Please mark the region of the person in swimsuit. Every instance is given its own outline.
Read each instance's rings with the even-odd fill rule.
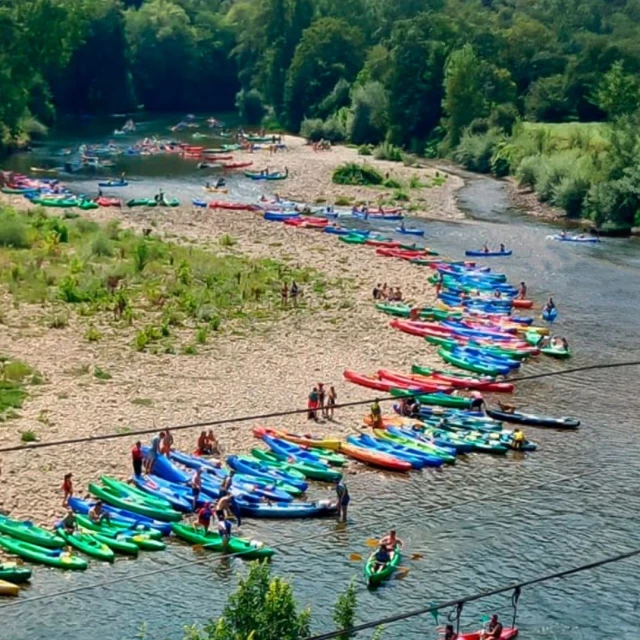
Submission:
[[[197,505],[202,487],[202,468],[197,468],[190,482],[192,490],[193,511],[197,511]]]
[[[506,248],[504,244],[502,243],[500,243],[500,249],[499,249],[502,253],[506,252]]]
[[[334,386],[330,386],[328,395],[327,400],[327,412],[326,412],[328,420],[334,420],[334,413],[335,407],[337,403],[337,394],[335,390]]]
[[[72,509],[68,508],[65,517],[61,520],[61,524],[65,531],[70,534],[75,532],[76,528],[76,520],[75,515]]]
[[[456,640],[456,633],[455,633],[453,625],[447,623],[442,640]]]
[[[499,620],[497,614],[493,614],[491,618],[487,631],[486,640],[500,640],[503,632],[504,628],[502,624]]]
[[[213,514],[210,502],[207,502],[196,512],[198,517],[197,526],[204,528],[205,533],[208,532]]]
[[[211,455],[220,455],[221,453],[219,443],[216,438],[214,434],[212,429],[210,429],[206,436],[207,445],[210,451]]]
[[[223,497],[230,494],[234,476],[236,471],[230,470],[227,476],[225,476],[221,484],[220,492],[220,496]]]
[[[103,504],[101,500],[98,500],[92,508],[88,511],[88,517],[96,524],[100,525],[103,521],[110,522],[109,515],[103,511]]]
[[[228,546],[231,536],[232,527],[232,523],[225,517],[224,511],[218,511],[216,515],[218,519],[218,532],[222,539],[224,550]]]
[[[403,543],[400,539],[396,537],[396,530],[390,530],[389,534],[380,539],[379,544],[386,547],[389,552],[395,550],[396,546],[403,547]]]
[[[526,437],[523,431],[518,428],[515,428],[513,434],[513,444],[515,450],[522,450],[526,441]]]
[[[197,442],[197,453],[200,455],[207,455],[211,453],[208,442],[207,435],[205,431],[202,430]]]
[[[160,445],[164,437],[164,432],[161,432],[157,435],[152,438],[148,453],[146,460],[146,468],[145,470],[148,475],[152,473],[153,466],[159,454],[160,449]]]
[[[161,441],[159,450],[162,455],[168,456],[170,454],[174,441],[174,439],[168,428],[165,432],[164,436]]]
[[[141,447],[142,446],[140,441],[137,441],[131,450],[131,455],[134,474],[135,476],[139,476],[142,474],[142,470],[144,457]]]
[[[350,501],[350,495],[346,483],[340,478],[336,478],[335,483],[336,483],[337,507],[337,511],[338,521],[347,522],[347,515],[348,505]]]
[[[69,498],[73,496],[73,485],[72,481],[73,473],[67,473],[64,477],[62,486],[63,496],[63,507],[67,507]]]

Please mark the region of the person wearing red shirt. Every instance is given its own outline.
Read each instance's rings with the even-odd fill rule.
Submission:
[[[134,473],[136,476],[140,476],[142,473],[143,460],[144,456],[141,447],[141,442],[137,441],[131,450],[131,454]]]

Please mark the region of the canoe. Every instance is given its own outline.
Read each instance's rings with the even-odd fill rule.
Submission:
[[[541,314],[541,316],[544,320],[548,322],[552,322],[556,320],[558,313],[557,308],[554,307],[553,309],[549,310],[544,309]]]
[[[554,240],[563,242],[586,243],[597,243],[601,240],[597,237],[591,237],[569,236],[556,235],[552,236],[547,236]]]
[[[341,440],[334,438],[329,438],[315,437],[309,434],[301,435],[296,434],[285,431],[263,427],[255,427],[253,430],[254,435],[260,437],[265,434],[289,441],[299,446],[327,449],[335,451],[339,451],[341,444]]]
[[[341,477],[341,473],[324,465],[310,464],[303,461],[291,461],[288,455],[275,452],[268,452],[258,449],[252,449],[251,454],[259,460],[264,461],[270,464],[279,464],[286,472],[290,469],[300,472],[307,478],[321,481],[332,482]]]
[[[546,347],[542,347],[540,350],[543,354],[559,359],[566,359],[571,357],[571,350],[563,347],[557,347],[550,346]]]
[[[109,180],[111,181],[105,181],[97,183],[99,187],[124,187],[128,186],[129,183],[126,181],[113,181]]]
[[[466,256],[475,257],[493,257],[512,256],[512,250],[498,251],[491,251],[487,252],[482,250],[466,250],[465,253]]]
[[[35,525],[29,521],[21,521],[13,519],[0,514],[0,533],[4,534],[31,544],[54,549],[59,549],[64,547],[64,540],[53,532],[44,529]]]
[[[347,455],[361,462],[390,471],[405,472],[411,470],[412,466],[409,462],[387,454],[367,449],[347,443],[342,445],[341,451]]]
[[[447,363],[472,372],[491,376],[506,375],[509,371],[508,367],[504,367],[494,366],[483,361],[475,359],[441,348],[437,352],[443,360]]]
[[[401,561],[401,552],[399,547],[397,547],[390,553],[391,559],[382,567],[375,571],[374,570],[376,564],[375,557],[377,550],[372,553],[367,560],[364,569],[364,574],[366,581],[367,579],[368,586],[373,587],[377,586],[382,582],[389,579],[397,569]]]
[[[504,392],[508,393],[513,392],[515,387],[513,383],[503,382],[497,382],[494,380],[486,380],[465,376],[461,373],[450,372],[417,365],[412,365],[412,373],[425,376],[430,376],[434,378],[448,382],[455,387],[471,388],[491,392]]]
[[[223,541],[220,535],[215,531],[204,532],[206,531],[193,525],[173,523],[173,531],[176,536],[192,544],[202,545],[205,550],[237,554],[249,559],[259,559],[270,558],[275,554],[274,550],[267,547],[261,542],[253,540],[249,540],[235,537],[231,537],[226,548],[223,545]]]
[[[135,199],[131,199],[126,202],[127,207],[131,207],[129,208],[140,206],[155,207],[159,204],[152,198],[139,198]]]
[[[271,221],[282,222],[289,220],[301,220],[299,212],[291,211],[293,212],[288,212],[266,211],[263,215],[263,219],[267,221]]]
[[[10,582],[5,581],[0,579],[0,596],[18,596],[20,589],[18,585]]]
[[[118,526],[123,525],[136,529],[141,526],[146,528],[150,535],[157,536],[157,532],[161,535],[168,535],[172,532],[170,523],[150,518],[126,509],[115,507],[105,502],[103,509],[109,516],[112,523]],[[86,515],[96,503],[73,496],[67,502],[76,514],[81,514]]]
[[[6,551],[22,558],[38,564],[42,564],[68,570],[85,570],[88,565],[86,560],[68,553],[60,549],[49,549],[11,538],[0,536],[0,547]]]
[[[236,210],[243,211],[251,211],[257,208],[253,204],[234,202],[220,201],[213,201],[209,203],[209,208],[216,209]]]
[[[32,573],[31,569],[13,562],[0,563],[0,580],[17,584],[21,584],[30,580]]]
[[[184,487],[184,491],[177,492],[162,485],[155,480],[153,476],[132,476],[132,481],[136,487],[148,495],[154,497],[166,499],[169,505],[178,512],[189,513],[193,511],[193,505],[192,492],[189,487]]]
[[[434,405],[451,408],[467,409],[472,407],[473,398],[443,394],[439,393],[431,394],[426,394],[411,392],[407,390],[394,388],[390,390],[391,395],[398,397],[416,397],[421,404]]]
[[[506,422],[521,424],[532,426],[565,429],[577,429],[580,425],[580,421],[574,418],[566,417],[555,418],[546,416],[540,416],[532,414],[527,414],[519,412],[507,412],[487,407],[486,412],[492,418]]]
[[[98,498],[113,506],[145,516],[149,518],[168,522],[179,521],[182,517],[180,513],[170,508],[164,508],[153,505],[131,496],[121,496],[109,488],[103,487],[94,483],[89,483],[89,491]]]
[[[487,637],[486,633],[483,629],[479,631],[470,633],[460,634],[456,636],[456,640],[482,640]],[[499,640],[511,640],[518,635],[518,628],[504,628]]]
[[[375,449],[399,458],[404,459],[411,463],[414,468],[433,467],[440,467],[444,463],[443,459],[434,454],[410,449],[400,444],[397,444],[390,441],[378,438],[374,438],[367,434],[362,434],[358,436],[348,436],[349,441],[358,446]]]
[[[404,227],[396,227],[395,231],[401,234],[419,236],[424,236],[425,232],[423,229],[407,227],[403,228]]]
[[[271,503],[246,503],[239,500],[237,502],[242,515],[249,517],[286,519],[291,518],[299,518],[322,517],[334,515],[337,511],[337,505],[329,500],[320,500],[316,502]]]
[[[229,467],[243,474],[273,483],[281,488],[285,488],[292,495],[301,495],[308,487],[308,483],[304,480],[304,476],[296,477],[279,470],[272,466],[269,466],[254,458],[249,456],[228,456],[227,463]]]
[[[103,475],[100,480],[108,490],[122,497],[130,497],[135,500],[138,500],[146,504],[162,509],[170,509],[173,505],[171,500],[171,496],[152,495],[137,486],[134,486],[125,482],[109,476]]]
[[[289,174],[279,172],[266,174],[266,173],[255,172],[245,171],[244,173],[245,177],[247,177],[253,180],[283,180],[287,178]]]
[[[105,544],[97,540],[92,534],[88,533],[77,532],[69,533],[61,527],[57,529],[58,535],[64,539],[70,546],[95,559],[112,563],[115,559],[114,551]]]

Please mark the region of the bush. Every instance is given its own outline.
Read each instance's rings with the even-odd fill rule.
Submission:
[[[94,236],[91,245],[91,254],[95,256],[112,256],[112,251],[111,244],[109,240],[104,233],[99,233]]]
[[[542,158],[538,155],[533,156],[528,156],[521,161],[516,172],[516,177],[520,186],[532,189],[535,189],[538,173],[538,168]]]
[[[234,237],[227,233],[224,233],[220,238],[218,242],[219,242],[220,246],[225,247],[231,247],[238,243],[237,242],[237,241]]]
[[[375,158],[379,160],[386,160],[398,162],[401,162],[403,158],[402,150],[399,148],[388,142],[384,142],[375,148],[373,153]]]
[[[398,189],[402,188],[402,184],[397,180],[393,178],[388,178],[384,180],[383,185],[384,187],[392,189]]]
[[[393,196],[394,200],[406,202],[410,200],[410,198],[408,194],[404,191],[401,189],[399,189],[395,191]]]
[[[370,146],[368,145],[361,145],[358,149],[358,155],[365,156],[371,156],[372,154],[372,150]]]
[[[102,334],[92,325],[90,325],[85,333],[85,339],[89,342],[99,342],[102,338]]]
[[[470,170],[482,173],[489,173],[491,170],[491,160],[493,156],[494,149],[500,140],[500,133],[496,130],[491,130],[481,134],[474,134],[468,129],[463,135],[458,146],[454,152],[453,157],[455,161]]]
[[[324,122],[320,119],[303,119],[300,129],[300,135],[309,141],[316,142],[322,139],[324,135],[324,129],[323,131]]]
[[[102,370],[100,367],[96,366],[94,368],[94,377],[100,380],[106,381],[112,379],[112,375],[106,371]]]
[[[349,130],[349,138],[356,144],[371,143],[375,144],[384,139],[388,126],[388,98],[383,85],[378,82],[369,82],[354,89],[352,99],[352,109],[353,115]]]
[[[242,90],[237,93],[235,104],[242,122],[251,125],[255,125],[260,124],[266,113],[263,96],[257,89],[252,89],[248,91]]]
[[[500,104],[492,112],[489,118],[489,124],[491,128],[497,128],[507,135],[511,135],[516,124],[520,118],[520,114],[516,106],[512,104]]]
[[[335,169],[332,179],[334,183],[345,185],[379,185],[383,183],[384,179],[383,175],[370,165],[354,163],[345,163]]]
[[[21,433],[21,440],[24,444],[25,443],[37,442],[38,440],[37,434],[33,431],[29,430]]]
[[[0,246],[7,247],[12,247],[17,249],[30,248],[31,242],[28,231],[28,228],[23,219],[18,216],[7,211],[0,212]]]
[[[564,209],[569,217],[579,217],[582,211],[583,204],[590,187],[589,180],[582,176],[564,176],[554,188],[551,200],[554,205]]]

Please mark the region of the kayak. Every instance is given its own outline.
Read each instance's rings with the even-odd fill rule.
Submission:
[[[341,235],[338,239],[342,242],[349,244],[359,244],[363,245],[366,241],[366,237],[358,234],[351,234],[347,235]]]
[[[571,357],[571,349],[567,348],[555,346],[550,346],[546,347],[542,347],[540,350],[543,354],[559,359],[567,359]]]
[[[302,473],[306,478],[328,482],[332,482],[342,477],[341,473],[335,470],[329,468],[325,465],[303,462],[305,461],[291,461],[290,457],[285,454],[280,454],[276,452],[268,452],[258,449],[252,449],[251,454],[258,459],[267,463],[280,465],[284,470],[289,471],[289,469]]]
[[[0,547],[6,551],[22,558],[38,564],[42,564],[68,570],[85,570],[88,565],[86,560],[66,552],[61,549],[49,549],[8,537],[0,536]]]
[[[171,507],[180,512],[189,513],[193,511],[193,501],[191,488],[187,486],[183,487],[184,491],[175,491],[160,484],[151,476],[137,476],[133,475],[131,479],[135,486],[147,495],[167,500]]]
[[[376,563],[375,558],[377,550],[372,553],[368,558],[364,568],[364,575],[367,581],[369,587],[373,587],[377,586],[382,582],[389,579],[397,569],[401,561],[401,555],[400,548],[397,546],[390,554],[390,560],[381,567],[376,567]]]
[[[287,173],[278,172],[274,173],[266,173],[245,171],[244,173],[245,177],[247,177],[253,180],[283,180],[289,177]]]
[[[390,427],[387,429],[375,429],[374,433],[376,437],[384,439],[400,445],[410,450],[414,449],[431,455],[435,455],[441,458],[446,464],[454,464],[456,460],[456,453],[455,448],[448,445],[439,445],[420,438],[420,435],[412,431],[407,431],[394,427]]]
[[[408,235],[420,236],[424,236],[425,232],[423,229],[408,227],[398,227],[394,230],[398,233]]]
[[[396,385],[388,381],[382,381],[377,377],[359,373],[349,370],[345,370],[343,373],[343,377],[348,381],[361,386],[379,391],[390,392]]]
[[[267,221],[272,221],[279,222],[277,221],[297,220],[301,220],[300,213],[295,211],[291,212],[287,212],[267,211],[263,214],[263,219]]]
[[[558,315],[557,307],[556,309],[555,307],[550,310],[544,309],[542,312],[541,316],[544,320],[548,322],[552,322],[556,320],[556,319]]]
[[[98,209],[100,205],[98,203],[91,200],[82,200],[76,205],[82,210],[89,210]]]
[[[18,585],[13,583],[4,581],[0,579],[0,596],[17,596],[20,590]]]
[[[567,417],[556,418],[516,412],[507,412],[487,407],[486,412],[492,418],[506,422],[521,424],[532,426],[545,427],[563,429],[576,429],[581,425],[578,419]]]
[[[254,435],[260,437],[265,434],[273,436],[291,442],[296,445],[306,447],[327,449],[335,451],[339,451],[341,444],[341,440],[334,438],[317,438],[309,434],[301,435],[275,429],[271,429],[266,427],[255,427],[253,430]]]
[[[54,549],[59,549],[64,547],[64,540],[54,533],[34,525],[32,522],[15,520],[0,514],[0,533],[4,534],[31,544]]]
[[[437,352],[443,360],[447,363],[472,372],[491,376],[506,375],[509,371],[508,367],[501,367],[486,363],[480,360],[476,359],[441,348]]]
[[[152,198],[138,198],[136,199],[131,199],[126,202],[127,207],[131,207],[130,208],[139,206],[156,207],[158,204],[156,200]]]
[[[598,237],[570,236],[554,235],[547,237],[555,240],[564,242],[585,243],[597,243],[601,241]]]
[[[227,464],[230,468],[246,477],[247,481],[259,483],[258,485],[270,489],[276,488],[289,494],[297,497],[302,495],[304,491],[301,487],[292,485],[270,473],[266,468],[261,468],[260,464],[242,459],[238,456],[227,456]]]
[[[154,519],[165,521],[179,521],[182,517],[180,513],[170,508],[165,508],[151,504],[131,495],[125,496],[120,495],[115,491],[109,488],[98,485],[94,483],[89,483],[89,491],[98,498],[111,505],[120,508]]]
[[[99,187],[124,187],[128,186],[129,183],[126,181],[113,181],[109,180],[111,181],[105,181],[97,183]]]
[[[362,434],[359,436],[348,436],[348,440],[357,446],[363,446],[366,448],[378,450],[401,459],[405,459],[412,464],[413,468],[434,467],[440,467],[444,463],[443,459],[436,455],[411,449],[384,439],[374,438],[367,434]]]
[[[220,201],[213,201],[209,203],[209,208],[214,209],[238,210],[241,211],[250,211],[255,210],[255,206],[251,204],[234,202]]]
[[[411,463],[388,454],[374,451],[348,443],[341,446],[341,451],[347,455],[361,462],[390,471],[405,472],[411,470],[412,466]]]
[[[20,584],[30,580],[32,573],[31,569],[17,564],[13,562],[6,562],[4,563],[0,563],[0,580],[10,582],[16,584]]]
[[[95,202],[98,205],[104,207],[114,206],[119,207],[122,205],[122,201],[117,198],[110,198],[102,196],[97,198]]]
[[[208,206],[206,201],[203,200],[198,198],[194,198],[193,200],[192,198],[192,204],[196,207],[205,208]]]
[[[173,523],[173,531],[176,536],[192,544],[201,545],[207,550],[241,555],[249,559],[259,559],[270,558],[275,554],[274,550],[264,546],[262,542],[234,537],[232,536],[229,540],[226,549],[220,535],[216,532],[212,531],[206,532],[202,529],[193,525]]]
[[[462,409],[471,408],[474,399],[465,397],[438,393],[434,394],[417,394],[406,390],[394,388],[390,392],[392,396],[399,397],[416,397],[421,404],[434,405],[451,408],[460,408]]]
[[[68,208],[78,206],[80,202],[76,198],[66,199],[35,198],[31,201],[35,204],[38,204],[42,206],[53,207],[64,207]]]
[[[97,539],[101,540],[111,547],[111,543],[106,539],[116,540],[123,542],[132,543],[141,550],[150,551],[158,551],[166,549],[165,543],[160,540],[162,532],[148,528],[143,525],[134,525],[130,527],[120,524],[113,520],[109,522],[102,520],[99,525],[87,516],[80,514],[76,514],[76,523],[83,528],[95,533]]]
[[[320,517],[334,515],[337,511],[337,505],[328,500],[321,500],[316,502],[272,503],[245,503],[237,500],[242,515],[259,518],[297,518]]]
[[[143,527],[145,532],[153,538],[171,533],[171,527],[170,523],[150,518],[140,514],[105,503],[102,508],[109,516],[112,525],[118,526],[126,526],[138,532],[138,527]],[[76,514],[87,515],[95,503],[72,496],[68,501],[68,504]]]
[[[113,562],[115,558],[114,551],[106,545],[98,540],[90,533],[75,532],[71,533],[67,532],[62,526],[57,529],[58,535],[64,539],[69,545],[89,556],[102,561]]]
[[[153,495],[137,486],[133,486],[123,481],[104,475],[99,478],[108,490],[122,497],[130,497],[135,500],[139,500],[145,504],[162,509],[168,509],[174,507],[172,500],[172,496],[157,495]]]
[[[476,632],[461,634],[457,635],[455,640],[482,640],[487,637],[485,630],[481,630]],[[504,628],[500,636],[499,640],[511,640],[518,635],[518,628]]]
[[[466,256],[477,257],[493,257],[512,256],[512,250],[498,251],[491,251],[487,252],[482,250],[466,250],[465,253]]]
[[[489,392],[504,392],[508,393],[513,392],[515,387],[513,383],[499,382],[489,379],[483,379],[468,377],[460,373],[445,371],[417,365],[412,365],[411,372],[416,374],[430,377],[448,382],[454,387],[472,388]]]

